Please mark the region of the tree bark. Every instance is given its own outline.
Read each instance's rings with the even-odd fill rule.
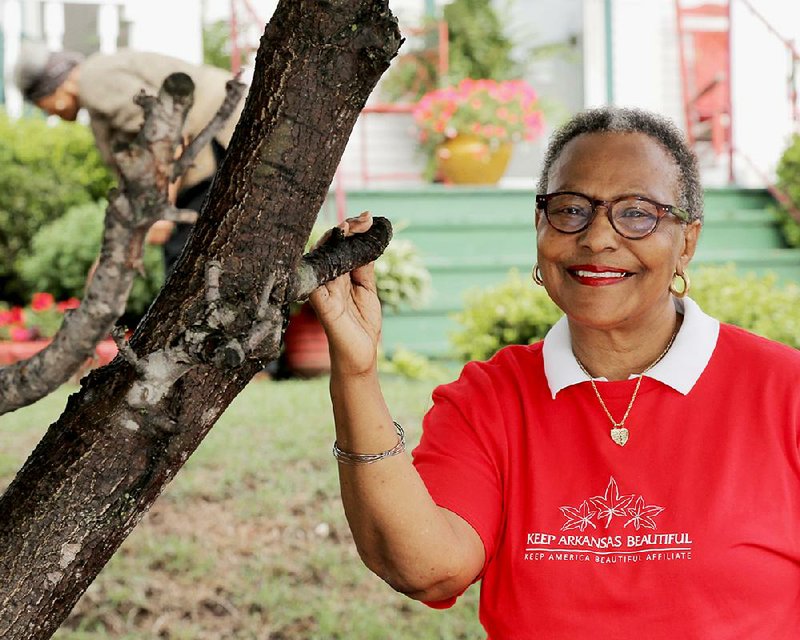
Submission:
[[[359,113],[373,87],[400,45],[401,37],[386,0],[281,0],[259,46],[255,75],[239,125],[190,240],[178,264],[122,354],[113,363],[88,375],[0,500],[0,636],[6,640],[37,640],[51,637],[82,594],[232,400],[264,363],[277,356],[291,296],[308,288],[297,279],[302,250]],[[328,271],[348,261],[324,259],[311,265],[315,274]],[[346,240],[340,250],[356,245]]]

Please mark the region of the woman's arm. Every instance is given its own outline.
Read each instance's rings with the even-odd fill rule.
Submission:
[[[339,464],[340,485],[346,515],[360,555],[369,568],[396,589],[416,599],[430,601],[443,600],[460,593],[475,580],[484,565],[484,549],[478,534],[460,517],[434,503],[406,452],[371,464]],[[336,427],[336,440],[340,450],[361,454],[375,454],[392,449],[398,443],[398,437],[380,388],[377,372],[377,351],[381,322],[380,303],[377,296],[373,265],[367,265],[320,287],[310,299],[329,337],[332,366],[330,388]],[[369,213],[343,223],[346,235],[365,231],[371,224]]]

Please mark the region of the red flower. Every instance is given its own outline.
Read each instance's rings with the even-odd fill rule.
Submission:
[[[11,310],[5,311],[0,311],[0,326],[5,326],[22,323],[23,321],[23,310],[19,307],[12,307]]]
[[[34,330],[20,327],[16,327],[11,329],[10,333],[10,337],[12,341],[28,341],[33,339],[36,337],[36,333]]]
[[[74,297],[72,297],[65,301],[61,301],[56,304],[56,306],[59,312],[63,313],[67,310],[74,309],[78,308],[80,304],[80,300]]]
[[[36,311],[42,311],[51,308],[55,302],[53,295],[49,293],[38,292],[40,293],[34,293],[31,304],[31,308]]]

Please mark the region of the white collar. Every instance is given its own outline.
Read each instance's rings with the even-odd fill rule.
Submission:
[[[659,381],[686,395],[697,381],[707,365],[715,348],[719,331],[719,321],[705,314],[691,298],[676,299],[677,310],[684,314],[684,320],[672,346],[663,359],[647,372],[646,376]],[[553,399],[564,388],[587,380],[586,374],[581,370],[572,351],[570,329],[565,315],[549,330],[544,340],[543,353],[545,374]]]

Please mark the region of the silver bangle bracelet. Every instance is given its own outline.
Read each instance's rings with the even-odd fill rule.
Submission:
[[[338,442],[334,442],[332,450],[333,455],[340,463],[352,465],[367,464],[371,464],[389,457],[395,456],[405,451],[406,446],[403,427],[395,421],[393,421],[399,439],[396,445],[390,449],[376,454],[361,454],[344,451],[339,448]]]

